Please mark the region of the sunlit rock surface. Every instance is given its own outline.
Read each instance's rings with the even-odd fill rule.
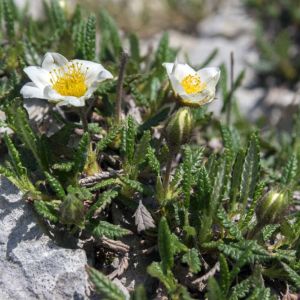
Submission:
[[[0,177],[0,285],[0,300],[41,299],[87,299],[88,285],[85,267],[87,260],[85,252],[79,249],[65,249],[58,246],[44,233],[42,224],[40,224],[31,206],[22,199],[22,194],[9,182],[5,179]]]

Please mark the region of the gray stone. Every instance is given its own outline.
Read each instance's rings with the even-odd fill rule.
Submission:
[[[58,246],[44,233],[42,224],[40,224],[38,219],[30,204],[26,203],[21,194],[13,185],[4,178],[0,177],[0,267],[1,271],[0,278],[0,300],[29,299],[88,299],[88,286],[87,275],[85,271],[85,266],[87,263],[87,258],[85,252],[80,249],[66,249]]]

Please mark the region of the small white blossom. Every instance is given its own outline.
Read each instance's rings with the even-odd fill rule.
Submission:
[[[31,66],[24,68],[24,72],[28,75],[32,82],[26,83],[20,91],[24,98],[35,98],[46,99],[59,106],[66,105],[80,107],[85,106],[85,100],[90,98],[100,82],[113,78],[112,74],[108,71],[100,64],[94,62],[83,60],[74,60],[68,61],[63,55],[56,53],[46,53],[43,60],[41,67],[37,66]]]
[[[200,106],[209,103],[214,100],[216,91],[216,86],[220,77],[220,69],[215,67],[210,67],[201,69],[198,71],[196,71],[187,64],[179,64],[176,62],[174,63],[164,63],[163,65],[166,69],[169,78],[174,92],[175,94],[184,105],[193,106]]]

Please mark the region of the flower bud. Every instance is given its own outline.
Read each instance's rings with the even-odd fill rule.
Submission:
[[[180,146],[188,141],[190,137],[193,122],[192,121],[192,115],[190,109],[186,107],[179,109],[170,119],[166,126],[166,138],[169,149],[174,152],[174,151],[178,151]]]
[[[73,224],[80,225],[84,218],[84,206],[82,201],[70,193],[65,199],[62,204],[61,203],[60,210],[61,222],[64,224]]]
[[[263,224],[273,224],[278,222],[283,216],[283,215],[289,204],[289,197],[288,192],[281,192],[274,190],[272,190],[269,192],[261,199],[256,208],[256,214],[258,222],[258,223]]]

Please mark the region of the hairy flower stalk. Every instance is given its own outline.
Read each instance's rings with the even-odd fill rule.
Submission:
[[[205,104],[209,103],[214,100],[215,96],[216,88],[220,75],[220,69],[213,67],[200,69],[199,71],[196,71],[187,64],[179,64],[176,62],[174,63],[164,63],[163,65],[166,69],[169,78],[174,92],[180,103],[186,106],[197,107],[201,106]]]

